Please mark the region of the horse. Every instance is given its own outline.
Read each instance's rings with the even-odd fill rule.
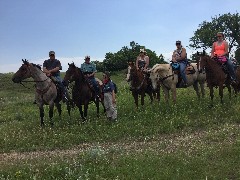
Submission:
[[[131,88],[132,94],[134,98],[134,103],[135,101],[136,108],[138,108],[138,95],[142,96],[141,97],[141,103],[142,107],[144,104],[144,100],[145,94],[146,92],[149,96],[152,104],[153,100],[153,92],[148,86],[148,81],[147,74],[144,74],[142,70],[136,68],[135,64],[133,62],[129,62],[128,65],[129,65],[128,69],[129,73],[127,75],[127,81],[130,82],[131,82]],[[159,95],[159,100],[160,98],[160,93]]]
[[[201,53],[197,52],[198,57],[200,57],[199,61],[200,71],[206,70],[206,76],[207,84],[210,90],[211,104],[212,107],[213,103],[214,91],[213,89],[214,87],[219,88],[219,94],[221,103],[223,103],[223,92],[224,86],[226,86],[228,90],[229,94],[229,98],[231,99],[231,79],[229,75],[224,72],[223,66],[218,63],[217,60],[211,58],[210,56],[206,55],[205,51],[204,51]]]
[[[157,88],[155,91],[152,87],[152,82],[147,82],[151,84],[150,85],[152,89],[152,94],[153,98],[154,98],[158,101],[160,101],[160,83],[158,83]],[[129,66],[129,62],[128,65],[126,76],[126,81],[129,82],[131,81],[130,70],[131,72],[131,65],[132,61]]]
[[[87,79],[84,75],[81,69],[75,66],[74,62],[70,64],[68,63],[69,66],[67,71],[66,72],[64,79],[65,82],[75,82],[75,83],[72,90],[72,98],[74,103],[78,108],[83,122],[86,121],[87,116],[88,106],[90,102],[94,102],[96,106],[97,110],[97,117],[99,117],[99,102],[100,102],[99,98],[95,98],[95,93],[93,89],[90,85]],[[105,108],[103,102],[103,96],[100,96],[101,102],[105,112]],[[82,109],[82,104],[84,107],[84,112]]]
[[[176,103],[176,90],[177,86],[179,83],[179,78],[178,74],[175,73],[171,65],[172,64],[156,64],[149,70],[150,72],[150,78],[152,82],[153,87],[155,90],[157,86],[157,82],[160,81],[164,94],[166,104],[167,102],[168,104],[169,96],[169,89],[170,91],[171,89],[173,102]],[[202,97],[206,96],[205,95],[205,92],[204,85],[206,78],[206,74],[202,72],[197,71],[197,63],[191,63],[191,65],[190,66],[186,68],[186,76],[188,84],[188,87],[193,86],[199,100],[201,96],[202,93]],[[201,95],[199,91],[199,86],[197,85],[200,85],[201,89]]]
[[[22,81],[25,79],[32,77],[34,82],[36,83],[35,86],[36,90],[35,92],[35,96],[36,102],[39,108],[40,114],[40,122],[42,127],[44,127],[45,126],[44,121],[44,110],[43,106],[45,105],[49,105],[49,113],[50,123],[52,127],[54,124],[52,120],[53,116],[54,103],[57,108],[59,116],[60,116],[62,111],[60,102],[62,99],[62,93],[59,87],[59,90],[51,78],[50,78],[42,71],[40,66],[32,63],[29,63],[26,59],[24,60],[22,59],[23,63],[22,65],[17,72],[13,75],[12,80],[14,83],[31,82],[33,81]],[[67,103],[67,109],[70,117],[70,113],[71,107],[69,103]]]

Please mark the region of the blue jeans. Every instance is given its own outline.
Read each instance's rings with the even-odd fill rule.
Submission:
[[[57,78],[56,79],[62,91],[64,96],[66,97],[67,95],[67,91],[64,85],[61,77],[57,75],[53,77]]]
[[[88,78],[91,82],[96,93],[95,95],[99,95],[99,89],[98,84],[95,78],[93,77],[89,77],[91,78]]]
[[[236,80],[236,75],[234,69],[234,67],[232,62],[228,57],[227,59],[227,63],[226,61],[227,68],[229,72],[229,74],[232,80]]]
[[[181,61],[179,62],[180,68],[180,74],[185,84],[186,82],[187,84],[187,78],[186,77],[185,70],[187,63],[187,61]]]

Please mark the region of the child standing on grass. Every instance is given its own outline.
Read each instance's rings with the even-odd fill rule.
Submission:
[[[116,121],[117,117],[116,99],[116,97],[115,88],[113,83],[110,78],[110,74],[107,70],[103,75],[103,85],[104,101],[104,105],[106,109],[106,113],[108,120],[112,121]]]

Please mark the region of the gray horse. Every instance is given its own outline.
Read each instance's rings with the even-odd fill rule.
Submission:
[[[21,61],[23,61],[22,65],[19,69],[13,76],[12,81],[15,83],[20,83],[25,79],[32,77],[34,82],[36,83],[35,85],[36,89],[35,94],[36,101],[40,111],[41,125],[43,128],[44,124],[44,110],[43,106],[45,105],[49,105],[49,113],[50,123],[53,127],[53,123],[52,119],[53,115],[54,103],[57,108],[60,117],[62,111],[60,102],[62,99],[62,92],[58,93],[58,89],[54,82],[53,82],[51,78],[47,77],[45,73],[42,72],[41,67],[32,63],[29,63],[26,59]],[[70,116],[70,110],[71,108],[69,103],[67,103],[67,107],[69,116]],[[30,81],[25,81],[28,82],[32,82]]]

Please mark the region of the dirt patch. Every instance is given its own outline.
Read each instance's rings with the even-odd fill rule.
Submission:
[[[182,132],[177,134],[166,135],[162,135],[156,136],[150,139],[146,138],[147,139],[141,141],[137,140],[126,141],[122,142],[109,143],[84,143],[70,149],[64,150],[42,151],[27,152],[19,153],[21,152],[4,153],[0,154],[0,165],[1,165],[16,161],[28,160],[44,158],[50,158],[57,157],[61,158],[66,156],[70,156],[72,157],[84,152],[90,152],[96,150],[101,152],[108,153],[112,151],[118,151],[122,153],[133,153],[138,152],[151,151],[155,153],[160,154],[174,153],[180,151],[191,155],[197,152],[202,151],[207,148],[217,147],[221,147],[235,143],[240,136],[240,125],[227,124],[222,127],[218,129],[210,130],[206,131],[202,131],[191,133]]]

